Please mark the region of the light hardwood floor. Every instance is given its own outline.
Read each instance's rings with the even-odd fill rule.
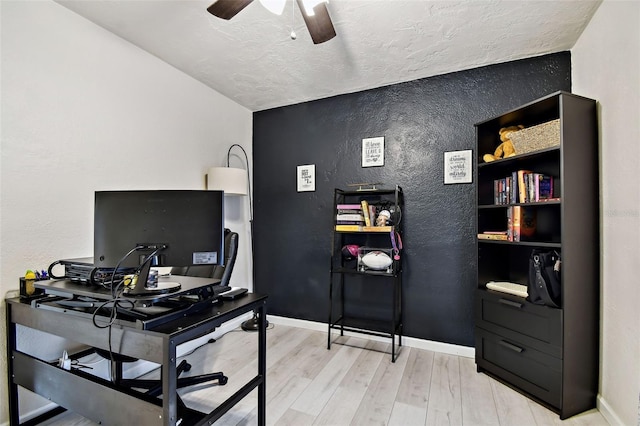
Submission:
[[[331,350],[326,349],[327,333],[282,325],[269,326],[267,342],[267,425],[307,425],[461,425],[608,425],[597,409],[562,421],[554,413],[485,375],[477,373],[473,359],[406,347],[402,348],[396,363],[390,363],[390,344],[366,340],[361,338],[337,336]],[[185,356],[193,366],[188,375],[222,370],[230,377],[226,386],[196,386],[180,392],[188,406],[208,412],[220,401],[229,396],[257,372],[257,334],[238,331],[228,333],[213,344],[208,344]],[[219,420],[219,425],[252,425],[257,424],[255,391]],[[65,413],[44,424],[49,425],[93,425],[97,424],[72,413]]]

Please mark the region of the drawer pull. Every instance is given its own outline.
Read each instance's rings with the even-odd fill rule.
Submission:
[[[501,299],[503,298],[499,299],[499,303],[513,307],[515,307],[521,309],[523,306],[523,304],[518,302],[507,299]]]
[[[513,351],[518,353],[522,353],[524,350],[524,349],[520,347],[502,340],[498,343],[502,346]]]

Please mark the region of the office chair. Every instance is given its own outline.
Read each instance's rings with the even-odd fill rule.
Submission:
[[[238,248],[238,234],[225,228],[225,246],[224,250],[225,261],[223,266],[200,265],[187,267],[172,267],[171,274],[180,275],[220,279],[220,286],[227,287],[235,264]],[[111,354],[107,351],[95,348],[95,352],[104,358],[113,360],[115,369],[113,381],[118,385],[131,388],[145,389],[148,396],[159,397],[162,392],[162,384],[160,379],[126,379],[122,378],[123,363],[137,361],[136,358],[118,354]],[[217,380],[219,385],[227,384],[227,378],[223,372],[218,372],[188,377],[179,377],[181,373],[191,369],[191,365],[186,360],[182,360],[177,367],[177,382],[176,389]],[[178,396],[178,402],[182,407],[184,404]]]
[[[236,259],[238,247],[238,234],[225,227],[225,247],[224,249],[225,261],[223,266],[213,265],[199,265],[184,267],[173,267],[171,271],[171,275],[178,275],[209,278],[220,279],[220,286],[229,286],[230,277],[233,270]]]

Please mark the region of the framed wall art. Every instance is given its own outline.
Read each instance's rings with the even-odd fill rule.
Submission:
[[[461,151],[444,152],[444,184],[472,183],[473,178],[472,173],[472,150],[465,150]]]
[[[297,167],[297,191],[302,192],[315,191],[315,165],[301,165]]]
[[[374,138],[366,138],[362,140],[362,167],[384,166],[384,137],[376,137]]]

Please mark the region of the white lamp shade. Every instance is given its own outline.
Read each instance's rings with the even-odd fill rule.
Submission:
[[[209,169],[207,176],[207,189],[224,191],[225,194],[230,195],[247,195],[248,191],[248,178],[247,171],[243,169],[227,167],[214,167]]]

